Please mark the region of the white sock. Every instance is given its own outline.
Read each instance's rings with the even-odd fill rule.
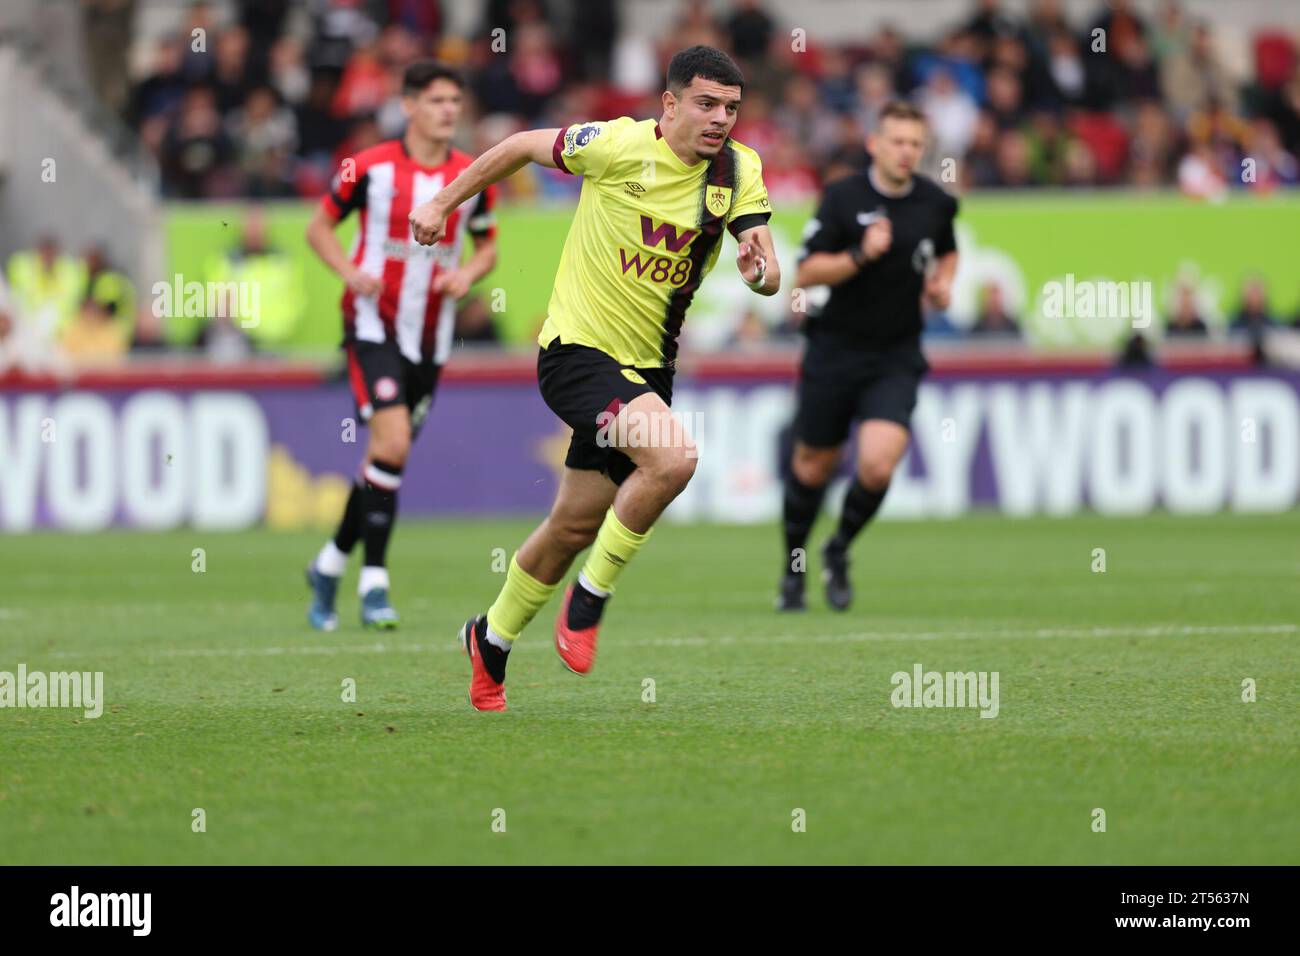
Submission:
[[[359,581],[359,595],[364,597],[368,592],[377,588],[385,590],[389,590],[389,577],[386,567],[378,566],[362,566]]]
[[[508,653],[512,647],[512,642],[494,632],[490,626],[487,629],[486,640],[494,646]]]
[[[579,572],[578,581],[581,586],[590,593],[600,598],[609,598],[610,592],[602,590],[594,585],[587,577],[583,571]]]
[[[348,555],[337,548],[333,540],[329,540],[322,548],[315,561],[315,569],[321,574],[332,577],[340,577],[345,573],[348,561]]]

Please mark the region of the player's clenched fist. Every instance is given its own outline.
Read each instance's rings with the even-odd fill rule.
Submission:
[[[892,225],[889,219],[882,218],[871,223],[866,229],[863,235],[861,247],[865,256],[868,261],[874,261],[886,253],[892,244]]]
[[[410,214],[409,219],[414,237],[417,242],[424,245],[431,245],[439,241],[444,236],[446,225],[446,217],[435,201],[431,200],[419,206]]]
[[[762,280],[766,270],[766,261],[758,245],[750,242],[743,242],[738,245],[737,265],[743,279],[748,283],[754,284]]]

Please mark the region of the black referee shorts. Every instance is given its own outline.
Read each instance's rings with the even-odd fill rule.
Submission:
[[[882,349],[847,347],[841,342],[810,336],[801,367],[794,430],[796,439],[811,447],[833,447],[843,444],[848,437],[853,422],[877,419],[891,421],[910,429],[910,419],[916,403],[919,384],[929,368],[917,341],[909,341]]]
[[[596,433],[609,418],[602,413],[617,414],[620,408],[644,393],[653,392],[671,405],[673,370],[666,368],[644,368],[625,366],[598,349],[572,344],[560,344],[557,338],[538,353],[538,380],[542,397],[553,412],[574,431],[565,461],[566,468],[600,471],[620,486],[636,467],[631,459],[617,448],[598,442]]]

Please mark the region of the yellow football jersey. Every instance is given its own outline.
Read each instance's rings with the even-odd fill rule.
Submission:
[[[562,343],[598,348],[626,366],[672,367],[677,353],[677,340],[690,300],[719,255],[724,225],[736,233],[766,221],[771,211],[757,152],[729,138],[715,158],[687,166],[667,145],[655,120],[638,121],[625,117],[611,121],[576,124],[560,131],[552,152],[557,165],[568,173],[584,175],[580,200],[564,244],[546,320],[538,340],[545,347],[558,336]]]

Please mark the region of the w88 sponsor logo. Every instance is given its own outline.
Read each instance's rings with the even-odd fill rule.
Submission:
[[[623,275],[635,267],[637,278],[645,277],[648,270],[649,280],[658,283],[667,282],[675,287],[683,286],[690,277],[693,265],[689,257],[689,246],[699,233],[694,229],[682,229],[669,222],[657,224],[648,216],[641,214],[640,219],[642,243],[651,249],[663,245],[669,253],[680,253],[688,249],[688,257],[675,259],[671,257],[647,255],[643,262],[640,250],[629,256],[627,249],[619,248]]]
[[[623,274],[627,274],[630,270],[635,269],[637,278],[646,278],[650,281],[658,283],[666,282],[675,287],[680,287],[687,282],[691,274],[693,264],[689,258],[674,259],[666,256],[647,256],[643,259],[641,251],[635,252],[630,255],[626,249],[620,248],[619,252]]]

